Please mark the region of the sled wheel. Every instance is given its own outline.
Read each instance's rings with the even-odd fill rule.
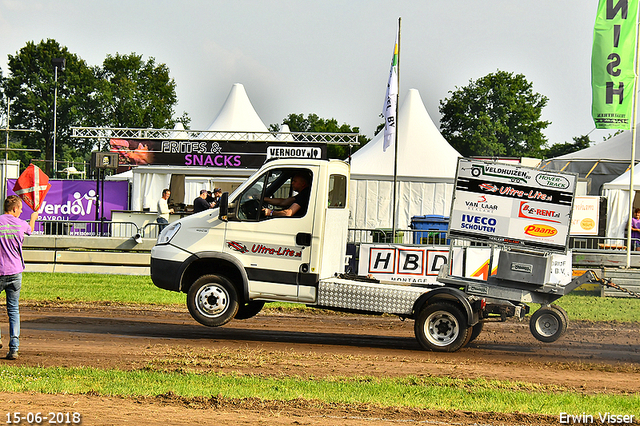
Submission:
[[[429,350],[441,352],[454,352],[460,349],[466,342],[468,336],[471,331],[467,324],[467,320],[460,308],[453,304],[448,302],[436,302],[427,306],[421,310],[416,319],[414,329],[416,338],[422,347]]]
[[[543,306],[532,315],[529,324],[532,335],[538,340],[547,343],[554,342],[563,335],[567,327],[567,322],[563,313],[554,307],[550,306]]]
[[[234,317],[238,309],[237,293],[232,284],[224,277],[216,275],[205,275],[196,280],[189,290],[187,296],[187,303],[188,309],[192,317],[201,324],[212,327],[224,325]]]
[[[265,302],[263,301],[250,301],[250,302],[239,304],[238,310],[234,318],[241,320],[252,318],[260,312],[264,306]]]
[[[563,335],[564,333],[568,327],[568,324],[569,320],[567,312],[561,307],[557,305],[552,305],[554,304],[550,305],[551,308],[556,310],[561,313],[564,317],[564,326]]]

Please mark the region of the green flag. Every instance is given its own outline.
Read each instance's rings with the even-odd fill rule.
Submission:
[[[592,55],[592,115],[597,129],[630,129],[632,122],[632,111],[634,94],[636,49],[638,13],[638,0],[599,0],[598,10],[594,30],[594,37]]]

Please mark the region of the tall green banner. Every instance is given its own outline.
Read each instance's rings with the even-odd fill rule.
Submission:
[[[634,92],[636,49],[638,13],[638,0],[600,0],[594,28],[594,37],[592,55],[592,115],[597,129],[631,129]]]

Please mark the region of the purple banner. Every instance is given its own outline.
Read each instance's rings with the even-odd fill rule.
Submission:
[[[79,180],[49,180],[51,187],[39,211],[39,220],[52,220],[65,221],[69,220],[88,221],[96,220],[97,197],[95,181]],[[102,197],[104,205],[103,211],[105,219],[111,220],[111,210],[128,210],[128,181],[104,181],[104,193]],[[13,188],[17,179],[7,179],[7,195],[15,195]],[[20,218],[28,220],[33,211],[25,205]]]

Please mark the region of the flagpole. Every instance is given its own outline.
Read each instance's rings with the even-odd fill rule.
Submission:
[[[393,188],[392,218],[392,243],[396,243],[396,231],[397,225],[396,221],[397,207],[397,168],[398,146],[398,118],[399,120],[398,110],[400,86],[399,84],[400,80],[400,58],[401,16],[398,19],[398,28],[397,59],[397,88],[398,88],[396,96],[395,115],[396,122],[395,123],[394,148],[394,165]]]
[[[638,82],[640,62],[638,56],[639,52],[638,45],[638,39],[639,35],[638,26],[638,17],[636,20],[636,45],[635,64],[634,87],[634,98],[631,121],[632,125],[632,137],[630,178],[629,201],[629,218],[627,226],[627,245],[626,268],[630,268],[631,258],[631,245],[632,241],[631,236],[631,231],[633,215],[633,205],[635,196],[634,187],[634,171],[636,147],[637,125],[637,121],[636,117],[638,104]]]

